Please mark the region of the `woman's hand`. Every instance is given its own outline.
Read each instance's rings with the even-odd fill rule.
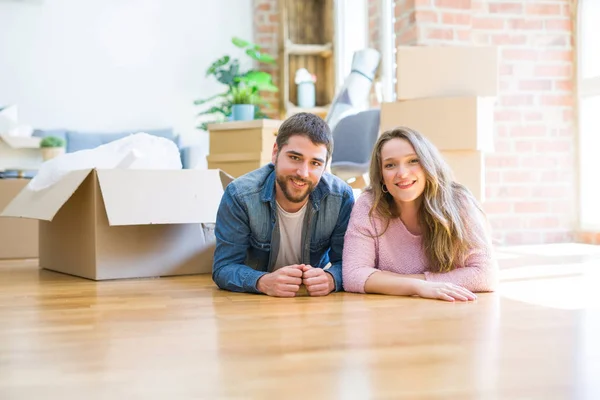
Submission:
[[[456,300],[461,301],[477,300],[477,296],[468,290],[460,286],[450,283],[433,282],[425,281],[421,281],[416,290],[418,296],[425,298],[444,300],[452,302]]]

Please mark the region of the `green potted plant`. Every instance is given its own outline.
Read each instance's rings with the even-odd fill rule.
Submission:
[[[65,153],[65,140],[61,138],[53,136],[48,136],[43,138],[40,142],[40,146],[43,160],[46,161],[56,157]]]
[[[257,89],[254,87],[243,84],[237,86],[232,88],[231,111],[232,120],[237,121],[242,121],[253,120],[255,117],[256,105],[259,100]]]
[[[196,116],[206,118],[197,128],[206,130],[208,124],[237,118],[240,112],[233,113],[234,104],[252,104],[254,112],[253,119],[267,118],[260,106],[268,107],[268,103],[260,96],[260,92],[277,92],[278,88],[273,85],[271,74],[255,69],[242,72],[239,59],[225,55],[214,62],[206,71],[206,76],[214,76],[216,80],[226,86],[225,91],[205,99],[199,99],[194,102],[195,105],[201,105],[206,108],[199,112]],[[231,42],[237,47],[245,50],[245,54],[252,60],[264,64],[275,64],[275,60],[272,56],[261,51],[260,46],[238,38],[234,37]],[[247,117],[247,112],[241,114],[243,118]],[[248,111],[251,107],[245,107]],[[247,93],[251,91],[251,96]]]

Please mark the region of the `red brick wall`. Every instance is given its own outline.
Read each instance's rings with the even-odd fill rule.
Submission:
[[[571,0],[563,0],[551,2],[531,0],[526,2],[511,2],[483,1],[474,12],[474,43],[501,46],[500,93],[496,113],[495,152],[487,158],[487,193],[489,200],[486,205],[493,227],[507,243],[530,243],[568,241],[572,239],[576,221],[576,186],[573,71],[573,54],[571,14]]]
[[[381,0],[368,0],[368,7],[369,37],[368,46],[375,49],[380,50],[381,45],[380,41],[381,27]]]
[[[278,0],[253,0],[254,8],[254,42],[262,47],[264,51],[278,59],[279,53],[279,25]],[[277,93],[264,93],[263,98],[271,104],[271,108],[265,110],[267,114],[272,118],[279,118],[279,97]],[[275,85],[279,85],[279,69],[277,65],[271,65],[261,64],[259,69],[271,73]]]
[[[561,242],[573,239],[576,219],[575,152],[572,25],[570,0],[530,0],[526,2],[495,0],[404,0],[395,2],[397,43],[409,43],[406,20],[416,27],[414,45],[496,45],[500,47],[500,85],[495,117],[495,152],[486,156],[486,170],[487,200],[484,206],[488,213],[497,241],[504,244]]]
[[[398,0],[393,1],[394,13],[395,18],[394,29],[396,36],[395,40],[396,46],[405,45],[417,45],[418,33],[416,19],[416,12],[415,7],[419,0]]]
[[[495,118],[495,152],[486,156],[487,200],[485,204],[497,241],[505,244],[559,242],[573,239],[576,219],[575,142],[573,95],[573,55],[571,13],[571,0],[530,0],[526,1],[486,0],[395,0],[394,4],[396,45],[500,45],[500,85]],[[273,55],[278,55],[278,17],[276,0],[254,0],[255,16],[255,40]],[[378,47],[380,23],[374,22],[380,17],[379,0],[369,0],[370,44]],[[279,80],[277,67],[268,70]],[[276,108],[276,95],[271,97]]]

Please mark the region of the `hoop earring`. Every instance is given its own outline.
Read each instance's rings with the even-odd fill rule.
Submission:
[[[385,184],[382,184],[381,188],[383,193],[389,193]]]

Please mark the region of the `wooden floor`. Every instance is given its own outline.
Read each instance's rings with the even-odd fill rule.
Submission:
[[[216,289],[208,276],[95,282],[38,269],[35,261],[0,261],[0,399],[387,399],[600,399],[600,247],[576,245],[510,248],[501,250],[502,284],[499,293],[482,295],[473,303],[448,303],[430,300],[341,293],[322,298],[275,299],[264,296],[227,293]]]

